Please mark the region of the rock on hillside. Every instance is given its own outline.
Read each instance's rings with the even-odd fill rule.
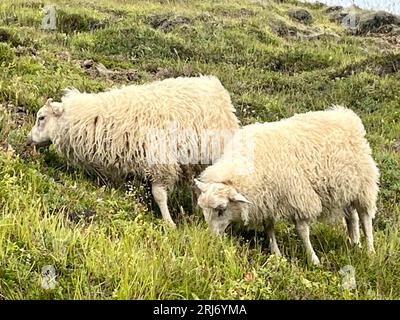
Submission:
[[[310,23],[312,20],[312,16],[308,10],[300,8],[293,8],[288,10],[288,14],[292,19],[305,23]]]
[[[386,33],[391,31],[397,27],[400,27],[400,17],[383,11],[376,12],[370,13],[361,16],[358,27],[358,34],[377,33]]]
[[[337,6],[335,7],[329,7],[325,9],[325,12],[330,14],[330,20],[340,23],[349,31],[355,34],[361,35],[389,33],[400,28],[400,17],[384,11],[380,11],[374,12],[362,10],[356,7],[352,7],[344,9],[341,7]]]

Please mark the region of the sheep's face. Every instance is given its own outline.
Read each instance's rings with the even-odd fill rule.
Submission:
[[[198,204],[203,210],[203,214],[210,229],[215,235],[222,235],[226,229],[230,224],[243,223],[242,215],[243,211],[247,209],[246,206],[249,201],[232,186],[230,184],[222,183],[205,183],[195,180],[196,186],[200,189],[201,193],[198,199]]]
[[[27,140],[27,144],[32,144],[39,147],[51,145],[54,134],[53,134],[57,127],[57,119],[63,112],[62,103],[57,102],[53,102],[52,99],[48,99],[45,105],[37,112],[37,116],[35,124],[28,135]]]

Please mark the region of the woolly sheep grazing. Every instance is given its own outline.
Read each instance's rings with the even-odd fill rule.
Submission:
[[[238,121],[228,93],[217,78],[209,76],[169,79],[142,85],[132,85],[96,94],[82,93],[76,90],[68,90],[60,102],[54,102],[50,99],[38,112],[36,122],[28,136],[28,143],[41,146],[53,143],[59,152],[71,162],[78,164],[106,178],[119,180],[131,174],[150,180],[152,185],[152,193],[163,217],[171,226],[175,226],[168,209],[167,195],[179,179],[193,181],[191,174],[199,174],[204,167],[199,165],[210,164],[221,155],[224,143],[222,135],[213,140],[208,133],[222,132],[228,135],[238,128]],[[201,159],[199,159],[199,149],[201,149]]]
[[[313,249],[309,237],[309,223],[319,217],[345,217],[351,244],[359,244],[359,218],[366,237],[369,252],[374,252],[372,222],[375,215],[378,190],[379,171],[371,155],[371,151],[365,136],[365,130],[359,117],[352,110],[337,106],[325,111],[303,113],[277,122],[248,125],[238,131],[229,144],[222,158],[204,170],[196,184],[201,192],[198,203],[211,230],[217,234],[222,234],[229,224],[237,224],[254,229],[261,227],[266,231],[272,253],[280,255],[274,232],[274,221],[285,217],[294,221],[298,233],[313,264],[318,264],[319,260]]]

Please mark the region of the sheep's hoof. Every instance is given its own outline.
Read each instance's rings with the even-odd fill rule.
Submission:
[[[361,249],[362,247],[360,240],[359,242],[354,242],[349,239],[348,242],[349,246],[352,248],[356,248]]]
[[[279,249],[277,248],[271,248],[270,250],[271,254],[272,254],[278,257],[281,257],[282,255]]]
[[[314,266],[318,266],[320,265],[320,261],[318,257],[315,255],[314,254],[311,258],[311,261]]]
[[[172,229],[176,229],[177,228],[175,223],[171,221],[167,221],[166,223],[168,227]]]
[[[352,247],[361,247],[361,243],[359,237],[356,238],[358,239],[352,239],[349,235],[347,238],[347,243]]]
[[[361,242],[359,242],[353,245],[355,248],[362,249],[362,245]]]

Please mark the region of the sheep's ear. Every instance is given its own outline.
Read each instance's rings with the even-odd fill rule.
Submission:
[[[52,104],[53,100],[54,99],[51,98],[47,99],[47,100],[45,104],[46,107],[51,108],[52,108]]]
[[[205,192],[206,190],[206,183],[204,183],[196,179],[194,179],[195,184],[197,187],[201,192]]]
[[[53,100],[54,99],[50,98],[46,100],[45,106],[50,109],[55,116],[60,116],[63,112],[63,107],[62,103],[58,102],[53,102]]]
[[[231,193],[229,197],[230,202],[231,201],[238,202],[249,203],[249,204],[252,203],[248,200],[241,194],[235,191],[236,192]]]
[[[63,112],[63,107],[62,103],[58,102],[53,102],[52,104],[51,102],[51,107],[52,111],[55,116],[61,116],[61,115]]]

